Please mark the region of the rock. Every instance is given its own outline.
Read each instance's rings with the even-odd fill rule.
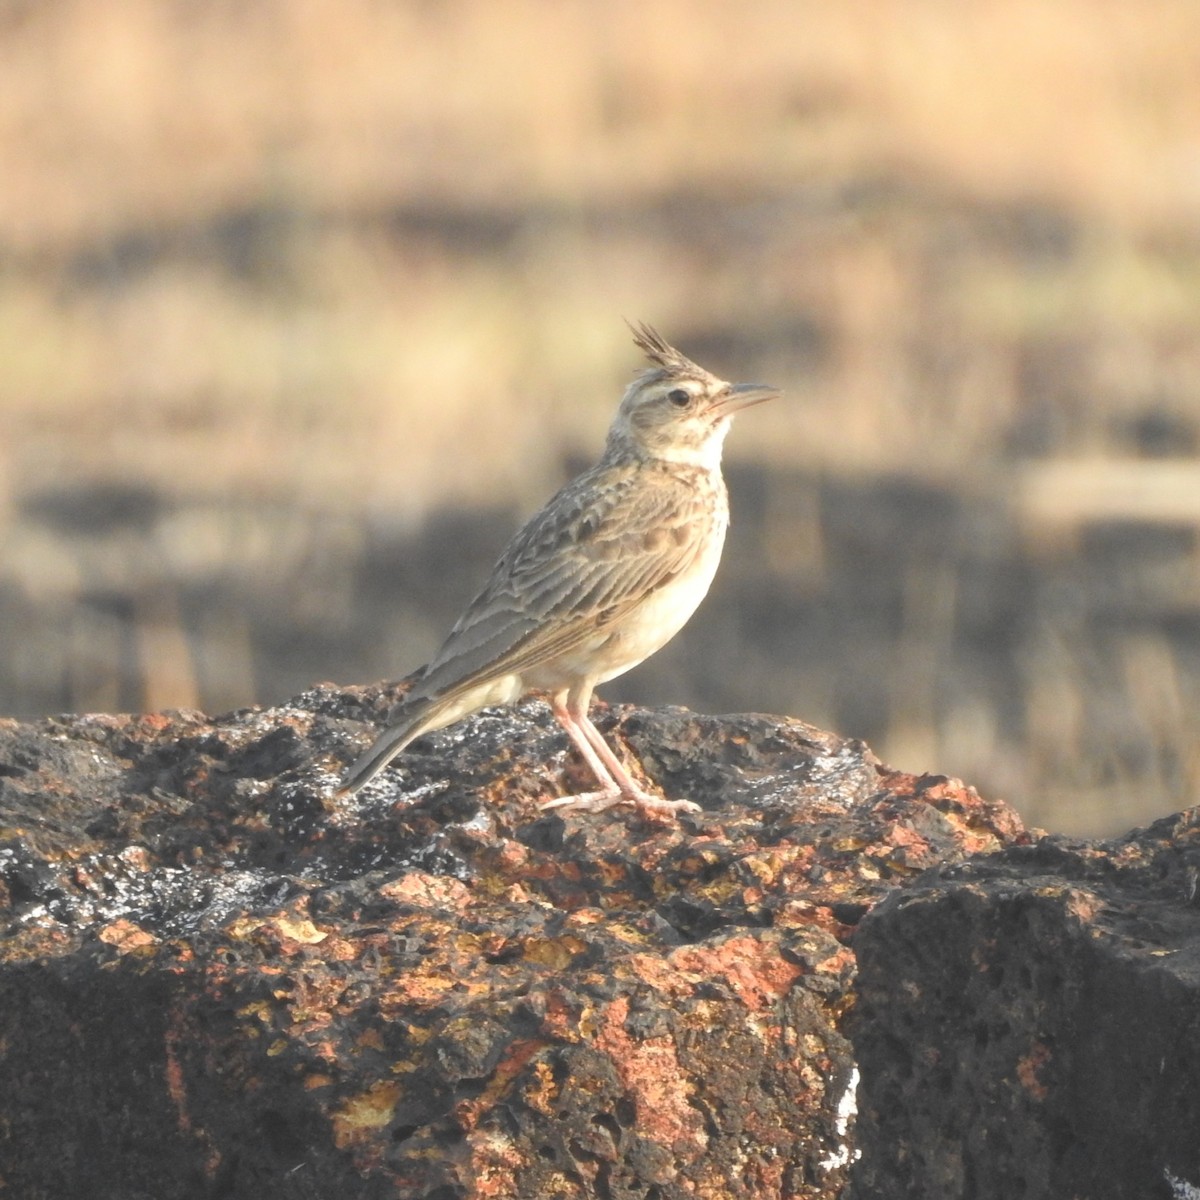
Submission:
[[[852,1194],[862,1200],[957,1200],[1168,1199],[1200,1196],[1200,916],[1196,888],[1200,862],[1200,810],[1191,810],[1110,842],[1091,844],[1050,837],[932,873],[902,893],[894,892],[865,918],[853,939],[859,962],[859,1001],[851,1027],[861,1069],[858,1132],[861,1153]]]
[[[418,742],[381,780],[345,802],[332,799],[332,784],[395,696],[318,687],[282,707],[209,718],[197,713],[60,718],[35,725],[0,724],[0,1189],[15,1197],[431,1197],[836,1197],[850,1170],[851,1047],[840,1029],[856,968],[846,939],[869,906],[929,868],[1024,840],[1015,814],[949,779],[905,775],[880,766],[864,747],[788,719],[619,709],[597,719],[614,744],[629,746],[668,795],[694,798],[704,813],[657,825],[621,812],[592,816],[540,815],[535,800],[588,782],[543,704],[486,712]]]

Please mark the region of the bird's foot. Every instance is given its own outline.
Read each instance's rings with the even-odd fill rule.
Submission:
[[[654,817],[673,817],[681,813],[693,813],[702,811],[699,805],[687,799],[672,800],[652,795],[639,789],[635,791],[626,791],[614,788],[556,798],[540,803],[540,811],[565,810],[593,813],[599,813],[618,806],[627,805],[635,807],[640,815]]]

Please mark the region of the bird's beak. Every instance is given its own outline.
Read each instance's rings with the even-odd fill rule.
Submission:
[[[722,415],[731,415],[743,409],[778,397],[781,393],[780,389],[768,385],[749,383],[730,385],[716,397],[716,405]]]

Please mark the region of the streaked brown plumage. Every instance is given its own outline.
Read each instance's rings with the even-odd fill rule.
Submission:
[[[637,377],[625,393],[599,463],[567,485],[519,531],[502,554],[487,585],[466,610],[375,744],[348,770],[340,792],[357,791],[416,738],[487,705],[511,702],[532,691],[547,692],[554,713],[601,784],[599,791],[549,800],[541,807],[597,811],[626,802],[645,812],[667,813],[696,806],[652,796],[638,786],[587,717],[592,688],[640,663],[679,631],[707,591],[718,564],[728,522],[728,503],[719,465],[722,445],[734,412],[779,394],[763,385],[731,385],[709,374],[669,345],[648,325],[634,327],[635,341],[654,366]]]

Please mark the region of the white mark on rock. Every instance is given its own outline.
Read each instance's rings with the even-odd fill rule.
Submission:
[[[1167,1168],[1163,1168],[1163,1177],[1170,1187],[1175,1200],[1200,1200],[1200,1188],[1177,1177]]]
[[[852,1070],[845,1089],[838,1103],[836,1111],[836,1130],[839,1141],[838,1148],[827,1155],[820,1164],[823,1169],[828,1171],[845,1166],[859,1157],[858,1147],[851,1148],[849,1133],[851,1123],[857,1111],[857,1089],[860,1078],[859,1070],[856,1065]]]

